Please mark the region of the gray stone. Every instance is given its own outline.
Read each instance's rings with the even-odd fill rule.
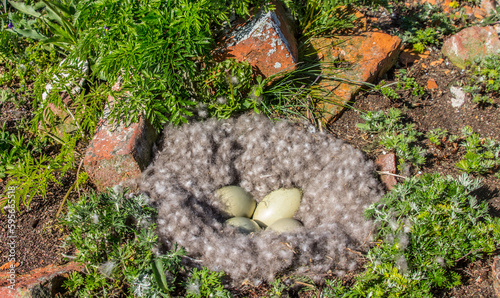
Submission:
[[[465,29],[454,35],[445,41],[442,48],[443,54],[456,66],[463,69],[469,64],[473,63],[476,60],[492,54],[497,54],[500,49],[500,40],[495,28],[491,26],[484,27],[474,26]]]
[[[451,99],[451,101],[452,107],[457,108],[461,107],[465,102],[465,92],[459,87],[454,87],[454,86],[450,88],[450,92],[454,95],[453,96]]]

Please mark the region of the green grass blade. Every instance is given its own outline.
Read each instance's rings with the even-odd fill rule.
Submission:
[[[164,275],[164,270],[163,265],[161,259],[155,259],[152,264],[152,268],[154,276],[159,286],[163,292],[167,294],[167,297],[171,297],[168,294],[168,286],[165,274]]]

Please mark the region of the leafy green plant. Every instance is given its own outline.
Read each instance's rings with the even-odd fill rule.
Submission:
[[[189,279],[186,284],[186,297],[231,297],[230,292],[225,289],[222,284],[222,280],[225,275],[224,272],[213,272],[209,270],[205,267],[200,270],[194,268]]]
[[[486,17],[482,22],[485,25],[493,25],[498,24],[496,23],[500,21],[500,6],[498,6],[494,9],[496,10],[490,10],[489,14]]]
[[[473,95],[472,102],[473,102],[480,106],[492,105],[494,103],[493,99],[489,96],[483,96],[478,94],[474,94],[476,95]]]
[[[23,49],[23,40],[14,33],[3,30],[0,29],[0,57],[1,61],[14,60],[17,56],[19,52]]]
[[[403,69],[401,69],[396,77],[398,82],[397,81],[396,88],[398,90],[410,90],[412,91],[412,95],[416,97],[421,97],[425,94],[425,90],[424,87],[419,85],[415,78],[411,77],[407,75],[407,71]]]
[[[381,92],[384,96],[390,99],[395,100],[399,98],[399,96],[395,90],[389,87],[393,84],[385,84],[387,83],[383,80],[382,80],[375,86],[374,90]]]
[[[10,166],[6,172],[9,176],[8,185],[18,187],[15,198],[18,211],[22,202],[27,208],[34,197],[45,198],[50,185],[58,183],[67,172],[73,170],[77,165],[75,160],[82,156],[76,149],[78,142],[95,128],[103,103],[96,100],[96,93],[86,94],[85,92],[77,95],[70,90],[70,86],[77,86],[78,75],[82,72],[65,64],[50,65],[57,61],[57,57],[54,51],[45,51],[38,42],[25,48],[24,52],[19,55],[17,62],[27,61],[24,73],[16,70],[15,74],[22,85],[34,82],[35,90],[24,90],[24,96],[22,90],[17,90],[16,99],[29,96],[33,107],[31,126],[22,127],[20,120],[17,125],[18,131],[18,137],[23,137],[25,150],[17,157],[18,162]],[[42,94],[46,89],[47,82],[52,82],[53,87],[51,92],[45,98]],[[74,99],[70,102],[64,101],[59,92],[64,92]],[[53,148],[50,156],[41,150],[43,146]],[[82,170],[76,179],[83,183],[85,179],[85,174]],[[54,81],[55,75],[65,73],[69,76],[60,75],[58,82]],[[17,99],[14,101],[18,106],[24,103]],[[66,119],[61,119],[61,113],[66,115]],[[22,146],[13,146],[14,149]]]
[[[413,49],[418,52],[421,53],[425,52],[426,49],[428,45],[436,44],[438,40],[438,33],[435,29],[430,27],[423,30],[420,29],[415,31],[408,39],[409,43],[413,44]]]
[[[14,27],[7,30],[19,34],[24,37],[36,40],[40,40],[46,43],[52,44],[66,51],[71,50],[76,43],[78,37],[77,34],[78,33],[74,25],[75,21],[75,16],[79,15],[76,9],[76,2],[70,1],[45,1],[43,0],[32,6],[26,4],[22,2],[9,1],[10,4],[20,12],[33,17],[42,22],[38,27],[33,21],[26,21],[27,28],[18,28]],[[45,36],[43,31],[49,31],[51,36]]]
[[[487,202],[479,202],[472,193],[481,186],[481,180],[475,180],[464,174],[455,179],[435,174],[425,174],[405,180],[380,200],[365,210],[365,215],[375,220],[377,227],[377,240],[366,256],[368,260],[365,271],[357,276],[354,286],[345,286],[341,279],[325,281],[327,286],[322,293],[327,297],[433,297],[432,292],[441,289],[448,289],[461,284],[460,275],[453,270],[459,263],[471,261],[494,252],[500,243],[500,219],[489,216]]]
[[[32,199],[36,197],[46,198],[48,185],[51,183],[57,184],[61,184],[58,178],[63,176],[67,172],[75,167],[75,157],[76,152],[74,150],[76,139],[68,140],[68,146],[63,146],[58,155],[49,157],[49,156],[42,154],[38,156],[33,154],[35,152],[25,152],[20,160],[5,172],[10,176],[7,186],[16,188],[15,201],[18,211],[20,211],[20,203],[22,202],[25,207],[29,207]],[[85,181],[86,175],[83,171],[77,179]]]
[[[250,91],[253,81],[253,75],[251,66],[247,61],[239,62],[234,59],[228,59],[215,64],[208,70],[201,73],[200,77],[196,79],[197,91],[198,96],[203,104],[198,111],[199,116],[207,117],[211,115],[221,119],[225,119],[236,112],[248,109],[251,105],[250,100],[247,95]]]
[[[486,93],[481,85],[476,85],[478,80],[475,80],[478,78],[473,76],[473,78],[471,78],[471,84],[475,84],[473,85],[467,85],[463,86],[463,90],[468,93],[472,95],[472,102],[476,103],[479,107],[483,107],[494,104],[494,102],[492,98],[489,94],[483,95]]]
[[[161,129],[165,123],[179,124],[188,121],[197,111],[209,110],[221,117],[227,117],[231,111],[236,111],[237,107],[226,107],[210,102],[211,108],[206,107],[207,95],[204,90],[199,94],[195,82],[209,80],[215,68],[224,66],[219,65],[207,58],[213,46],[213,34],[235,9],[237,14],[246,14],[250,5],[255,5],[261,1],[219,1],[207,0],[194,2],[183,0],[175,1],[154,1],[146,3],[141,1],[131,1],[119,6],[119,1],[81,1],[78,7],[81,12],[76,24],[77,30],[82,32],[77,42],[76,49],[70,56],[82,60],[88,59],[95,77],[113,83],[120,77],[124,80],[122,92],[116,96],[124,98],[115,104],[110,116],[117,122],[135,122],[141,114],[145,115],[157,129]],[[244,78],[240,83],[244,85],[249,78]],[[238,95],[228,92],[230,97]]]
[[[0,160],[0,178],[5,178],[6,174],[6,170],[11,169],[15,163],[20,158],[18,152],[24,147],[18,148],[20,147],[15,147],[13,143],[18,143],[16,142],[12,142],[16,136],[11,134],[5,130],[5,122],[0,132],[0,153],[1,151]]]
[[[316,103],[321,99],[329,103],[330,99],[324,97],[325,91],[316,85],[320,75],[319,64],[313,63],[311,64],[302,64],[295,70],[277,74],[269,77],[264,80],[257,78],[257,83],[252,88],[249,97],[253,105],[255,106],[266,115],[271,118],[277,119],[285,117],[291,119],[301,119],[309,121],[316,125],[319,123],[319,119],[323,117],[327,112],[322,110]]]
[[[399,158],[399,168],[402,172],[405,168],[406,161],[418,166],[423,165],[426,160],[425,156],[426,152],[423,148],[415,144],[421,135],[421,133],[415,130],[414,124],[406,123],[407,124],[402,123],[402,115],[400,110],[392,108],[385,115],[382,111],[376,112],[368,112],[365,114],[361,114],[361,118],[365,120],[365,123],[358,123],[357,126],[360,130],[371,133],[378,133],[379,144],[385,147],[389,150],[393,150]]]
[[[464,127],[462,130],[462,134],[465,139],[465,142],[461,144],[466,148],[466,154],[455,166],[465,172],[470,173],[485,174],[494,171],[500,164],[500,145],[495,140],[488,138],[481,138],[478,134],[474,133],[470,127]]]
[[[88,61],[93,72],[90,83],[97,87],[101,80],[109,81],[111,86],[119,77],[123,79],[122,93],[114,95],[124,98],[114,104],[110,117],[117,122],[136,122],[141,114],[146,116],[158,130],[167,122],[178,124],[184,122],[196,112],[204,108],[206,98],[197,98],[194,83],[199,73],[208,75],[209,71],[200,71],[203,64],[212,67],[208,57],[209,52],[213,47],[213,34],[218,32],[231,13],[235,12],[240,15],[248,14],[250,6],[258,5],[261,1],[218,1],[208,0],[193,2],[184,0],[143,2],[138,0],[123,2],[112,0],[99,2],[87,0],[85,1],[65,1],[61,2],[41,1],[32,6],[18,2],[10,2],[22,14],[18,17],[25,21],[14,20],[9,30],[25,37],[52,44],[62,49],[70,61]],[[228,113],[238,110],[236,102],[234,107],[218,107],[211,110],[219,117],[227,117]],[[37,86],[38,90],[42,90],[44,86]]]
[[[437,5],[431,5],[429,2],[422,5],[412,6],[407,7],[403,5],[399,7],[401,16],[400,23],[401,21],[400,30],[398,33],[403,42],[411,44],[414,49],[419,52],[424,52],[428,46],[440,46],[445,36],[455,33],[460,27],[458,23],[460,20],[452,17],[444,12],[443,11],[441,6]]]
[[[15,97],[10,89],[1,89],[0,92],[0,107],[3,103],[13,101],[14,98],[15,100]]]
[[[366,123],[358,123],[357,126],[360,130],[367,132],[374,133],[379,133],[381,132],[395,130],[398,124],[401,120],[401,113],[400,109],[390,108],[386,114],[382,111],[375,112],[369,111],[367,113],[360,116]]]
[[[331,280],[333,279],[326,279],[325,282],[325,287],[322,289],[321,294],[325,297],[346,297],[348,292],[348,288],[344,285],[342,279],[338,278],[338,279]]]
[[[460,284],[460,276],[452,269],[462,260],[473,261],[484,254],[494,252],[500,243],[500,219],[489,216],[487,202],[479,202],[471,193],[481,185],[480,180],[474,180],[464,174],[456,180],[438,175],[425,174],[419,177],[408,179],[386,195],[381,201],[369,207],[365,212],[368,217],[374,218],[378,225],[378,243],[369,252],[367,257],[370,261],[365,272],[357,278],[357,282],[351,290],[354,297],[394,297],[403,295],[410,297],[432,297],[430,290],[434,288],[449,288]]]
[[[420,98],[425,94],[425,89],[421,86],[418,83],[414,78],[407,75],[407,71],[401,68],[396,76],[396,82],[388,84],[383,80],[378,83],[374,88],[374,90],[379,92],[386,97],[391,100],[396,100],[400,98],[398,92],[409,90],[411,90],[411,94],[415,97]],[[391,87],[395,84],[395,88]]]
[[[269,297],[282,297],[285,295],[285,291],[287,287],[282,281],[281,279],[276,279],[271,283],[270,287],[271,286],[269,293]]]
[[[403,129],[398,132],[386,133],[380,136],[380,144],[387,148],[387,149],[395,151],[399,159],[399,163],[398,167],[402,172],[405,168],[406,162],[409,162],[417,166],[420,166],[424,164],[426,160],[426,150],[420,147],[415,145],[421,133],[414,129],[414,124],[407,124]]]
[[[481,107],[495,104],[493,99],[500,90],[500,73],[498,69],[500,66],[500,55],[489,55],[480,60],[476,60],[470,67],[469,73],[471,75],[469,80],[464,87],[464,90],[472,95],[472,101]]]
[[[386,5],[388,1],[366,0],[285,0],[284,3],[288,7],[299,26],[302,37],[308,38],[320,36],[330,35],[343,30],[356,28],[357,23],[357,18],[353,12],[353,8],[363,5],[373,7],[377,7],[381,5]]]
[[[85,273],[72,273],[64,285],[75,297],[170,297],[174,294],[185,293],[185,297],[208,297],[212,295],[219,297],[229,297],[229,293],[222,285],[223,272],[212,272],[205,268],[199,270],[195,268],[188,279],[183,279],[183,272],[187,270],[182,266],[182,258],[185,254],[184,250],[176,245],[166,254],[160,254],[158,250],[158,238],[155,233],[157,209],[148,205],[149,198],[144,194],[135,195],[124,192],[118,186],[102,194],[91,193],[82,197],[77,203],[68,203],[68,213],[61,223],[69,229],[70,234],[66,241],[66,245],[72,245],[78,250],[74,260],[85,264]]]
[[[35,81],[38,76],[47,68],[54,64],[59,63],[59,58],[56,51],[51,48],[47,49],[40,43],[34,43],[29,45],[25,48],[23,53],[16,62],[19,66],[21,71],[18,71],[18,75],[21,82],[21,84],[27,84],[29,82]]]
[[[6,128],[6,122],[0,130],[0,178],[5,178],[10,171],[14,170],[19,162],[25,162],[27,158],[33,154],[40,153],[41,149],[44,145],[43,141],[35,139],[26,139],[24,134],[19,131],[17,133],[10,133]]]
[[[306,1],[304,10],[300,19],[301,24],[302,34],[308,36],[315,36],[332,34],[335,31],[354,27],[356,17],[352,14],[349,14],[346,4],[351,1],[314,0],[313,0]]]
[[[448,131],[440,128],[436,128],[429,131],[428,131],[426,135],[430,143],[437,147],[441,146],[443,139],[445,139],[448,134]]]
[[[66,243],[73,245],[78,251],[75,260],[86,264],[87,271],[83,274],[78,273],[72,274],[64,286],[75,294],[82,297],[97,296],[115,297],[134,294],[140,297],[164,294],[168,294],[173,288],[177,272],[180,268],[180,257],[184,252],[178,249],[173,251],[168,255],[156,256],[154,252],[157,244],[157,237],[154,232],[153,222],[156,210],[147,205],[147,197],[141,195],[137,196],[127,196],[118,190],[110,192],[97,195],[92,193],[83,197],[76,204],[68,204],[68,212],[66,218],[61,222],[71,231]],[[168,272],[169,279],[168,288],[160,286],[154,276],[152,263]]]
[[[479,81],[482,81],[486,92],[500,92],[500,54],[486,56],[477,62],[472,68],[472,72],[476,78],[479,78]]]
[[[47,49],[39,42],[33,43],[27,42],[18,42],[18,43],[15,49],[2,49],[0,46],[0,55],[4,55],[4,62],[5,70],[0,77],[0,83],[3,85],[11,86],[15,83],[19,83],[19,87],[16,93],[19,94],[23,92],[27,93],[27,86],[38,77],[39,74],[52,64],[57,63],[58,58],[55,50],[51,48]],[[0,32],[0,36],[7,33],[6,39],[12,39],[16,40],[17,38],[14,34],[7,32]]]

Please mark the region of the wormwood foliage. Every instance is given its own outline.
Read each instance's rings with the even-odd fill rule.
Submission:
[[[430,143],[437,147],[441,146],[441,145],[444,139],[445,141],[448,134],[448,132],[446,129],[444,130],[440,128],[436,128],[429,131],[428,131],[426,135]]]
[[[471,86],[467,86],[470,92],[471,93],[475,93],[478,95],[494,93],[498,93],[500,90],[500,54],[492,54],[494,55],[489,55],[480,60],[476,60],[471,66],[470,70],[471,76],[470,82]]]
[[[465,140],[461,145],[466,148],[466,153],[460,161],[456,163],[456,167],[463,171],[468,173],[483,174],[496,171],[494,170],[500,166],[500,145],[495,140],[488,138],[480,138],[480,136],[472,131],[471,127],[466,126],[462,130],[462,134]]]
[[[500,92],[500,54],[486,56],[480,60],[475,61],[471,66],[470,71],[471,76],[470,80],[464,88],[467,92],[472,94],[474,102],[482,107],[495,104],[492,97]]]
[[[151,222],[155,213],[154,209],[147,206],[145,197],[127,198],[122,194],[111,192],[107,194],[91,194],[82,198],[77,204],[71,204],[66,218],[63,223],[72,231],[66,242],[75,246],[79,250],[75,260],[86,264],[87,270],[86,274],[73,273],[65,284],[70,291],[81,297],[96,296],[116,297],[134,291],[143,294],[152,289],[158,290],[158,286],[153,278],[151,265],[154,259],[153,248],[158,238],[154,233],[154,226]],[[178,253],[174,252],[171,258],[164,258],[167,268],[175,270],[179,267]],[[136,287],[130,287],[133,283]]]
[[[230,292],[225,289],[221,283],[222,279],[225,275],[224,272],[213,272],[209,270],[204,266],[200,271],[196,268],[192,269],[192,274],[186,284],[186,297],[231,297]]]
[[[372,249],[368,255],[371,262],[366,273],[362,278],[368,287],[359,285],[356,289],[365,291],[371,288],[374,293],[422,293],[428,295],[431,287],[450,288],[461,283],[459,275],[451,270],[461,260],[473,261],[484,253],[492,253],[500,243],[500,220],[489,216],[487,202],[479,202],[471,193],[480,187],[480,181],[472,179],[466,175],[462,175],[457,180],[447,177],[426,174],[418,178],[413,178],[400,185],[381,200],[367,209],[365,214],[379,223],[378,236],[381,242],[378,246]]]
[[[486,57],[479,62],[477,66],[474,70],[474,75],[479,76],[484,83],[486,91],[492,92],[496,92],[500,91],[500,55],[491,55]]]
[[[331,283],[328,292],[334,295],[329,297],[432,297],[431,290],[439,288],[451,288],[460,284],[460,275],[452,270],[460,261],[473,261],[482,256],[494,252],[500,243],[500,219],[491,217],[488,212],[487,202],[479,202],[472,193],[482,184],[479,180],[474,180],[465,174],[456,179],[435,174],[425,174],[419,177],[408,179],[386,195],[378,202],[366,209],[365,215],[374,219],[378,223],[377,244],[368,253],[369,262],[364,273],[358,276],[355,285],[349,289],[343,287],[341,283]]]
[[[69,204],[67,216],[62,222],[71,232],[65,243],[74,245],[77,250],[75,261],[85,264],[86,271],[82,274],[73,272],[64,285],[75,297],[168,297],[172,294],[186,292],[187,297],[207,297],[212,294],[228,298],[228,293],[221,284],[224,272],[212,272],[204,268],[200,270],[194,269],[188,279],[182,280],[181,271],[188,271],[181,265],[181,257],[186,254],[183,249],[176,246],[167,254],[159,254],[158,249],[158,238],[155,232],[156,225],[154,223],[157,210],[148,205],[149,198],[144,195],[128,195],[118,188],[101,194],[90,193],[74,204]]]
[[[134,197],[126,196],[118,191],[110,191],[109,193],[97,194],[92,193],[84,197],[75,204],[69,204],[68,213],[63,223],[71,232],[66,244],[73,244],[78,251],[75,261],[84,263],[87,269],[84,274],[74,273],[65,284],[65,287],[79,297],[99,296],[104,297],[118,297],[124,294],[128,295],[135,291],[142,295],[150,291],[159,293],[160,289],[152,275],[152,264],[156,257],[153,251],[157,241],[157,237],[154,232],[155,225],[151,222],[157,210],[147,206],[147,198],[143,196]],[[179,267],[181,251],[174,251],[170,256],[159,258],[167,269],[177,273]]]
[[[365,123],[358,123],[357,126],[360,130],[371,133],[378,133],[379,144],[390,150],[394,150],[399,158],[399,166],[400,170],[405,169],[405,163],[409,162],[417,166],[423,165],[426,159],[425,157],[426,151],[415,144],[421,135],[421,133],[415,130],[415,125],[410,123],[403,123],[402,114],[400,110],[392,108],[385,115],[382,111],[374,112],[369,111],[365,114],[361,114],[361,118],[365,120]]]

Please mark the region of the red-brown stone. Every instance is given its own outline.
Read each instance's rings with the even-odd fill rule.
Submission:
[[[285,16],[284,8],[278,3],[275,3],[276,10],[267,12],[263,11],[253,17],[243,25],[232,31],[222,47],[218,48],[213,54],[216,59],[220,61],[230,58],[234,58],[239,61],[247,61],[260,74],[267,77],[282,71],[294,69],[298,58],[297,42],[293,34],[293,31],[289,21]]]
[[[147,166],[151,159],[151,152],[153,144],[156,139],[156,133],[154,128],[149,124],[147,120],[141,117],[138,123],[133,123],[126,127],[122,124],[115,128],[112,124],[107,121],[102,125],[99,128],[88,148],[83,163],[86,171],[91,179],[96,185],[99,191],[104,191],[107,187],[111,187],[124,181],[138,176]]]
[[[429,79],[427,82],[427,89],[430,90],[437,89],[438,87],[438,86],[435,80],[433,79]]]
[[[322,72],[322,79],[319,84],[317,96],[325,99],[319,104],[319,108],[326,112],[323,117],[324,122],[329,123],[334,120],[352,98],[361,88],[364,82],[372,82],[390,69],[396,63],[400,50],[401,38],[378,32],[367,32],[362,34],[353,36],[342,36],[334,38],[316,38],[311,41],[312,45],[318,56],[323,59]],[[339,62],[348,64],[348,66],[337,68],[330,67]]]
[[[71,271],[81,271],[84,267],[83,265],[72,262],[61,266],[51,265],[41,268],[35,269],[24,275],[13,275],[10,271],[0,272],[0,297],[5,298],[36,297],[35,293],[36,289],[43,286],[51,294],[52,298],[60,288],[62,282],[68,275]],[[11,282],[12,280],[16,282],[13,285]]]
[[[86,171],[90,178],[97,187],[99,191],[103,191],[108,188],[140,175],[142,171],[146,168],[151,160],[152,152],[152,148],[157,136],[156,130],[152,126],[145,118],[141,116],[138,123],[133,123],[127,126],[122,123],[117,127],[108,119],[103,119],[99,127],[87,149],[83,164]],[[105,117],[112,107],[115,99],[109,95],[107,106],[104,113]],[[115,92],[120,89],[119,82],[112,87]]]
[[[380,172],[386,172],[392,174],[396,174],[396,161],[394,152],[393,153],[385,154],[381,155],[376,158],[375,163],[377,167]],[[382,182],[388,190],[392,190],[397,183],[395,176],[386,174],[380,174],[380,178]]]
[[[495,12],[497,5],[498,4],[494,1],[496,0],[482,0],[480,6],[481,9],[485,11],[487,15],[488,15]],[[499,2],[500,4],[500,1],[496,1]]]

